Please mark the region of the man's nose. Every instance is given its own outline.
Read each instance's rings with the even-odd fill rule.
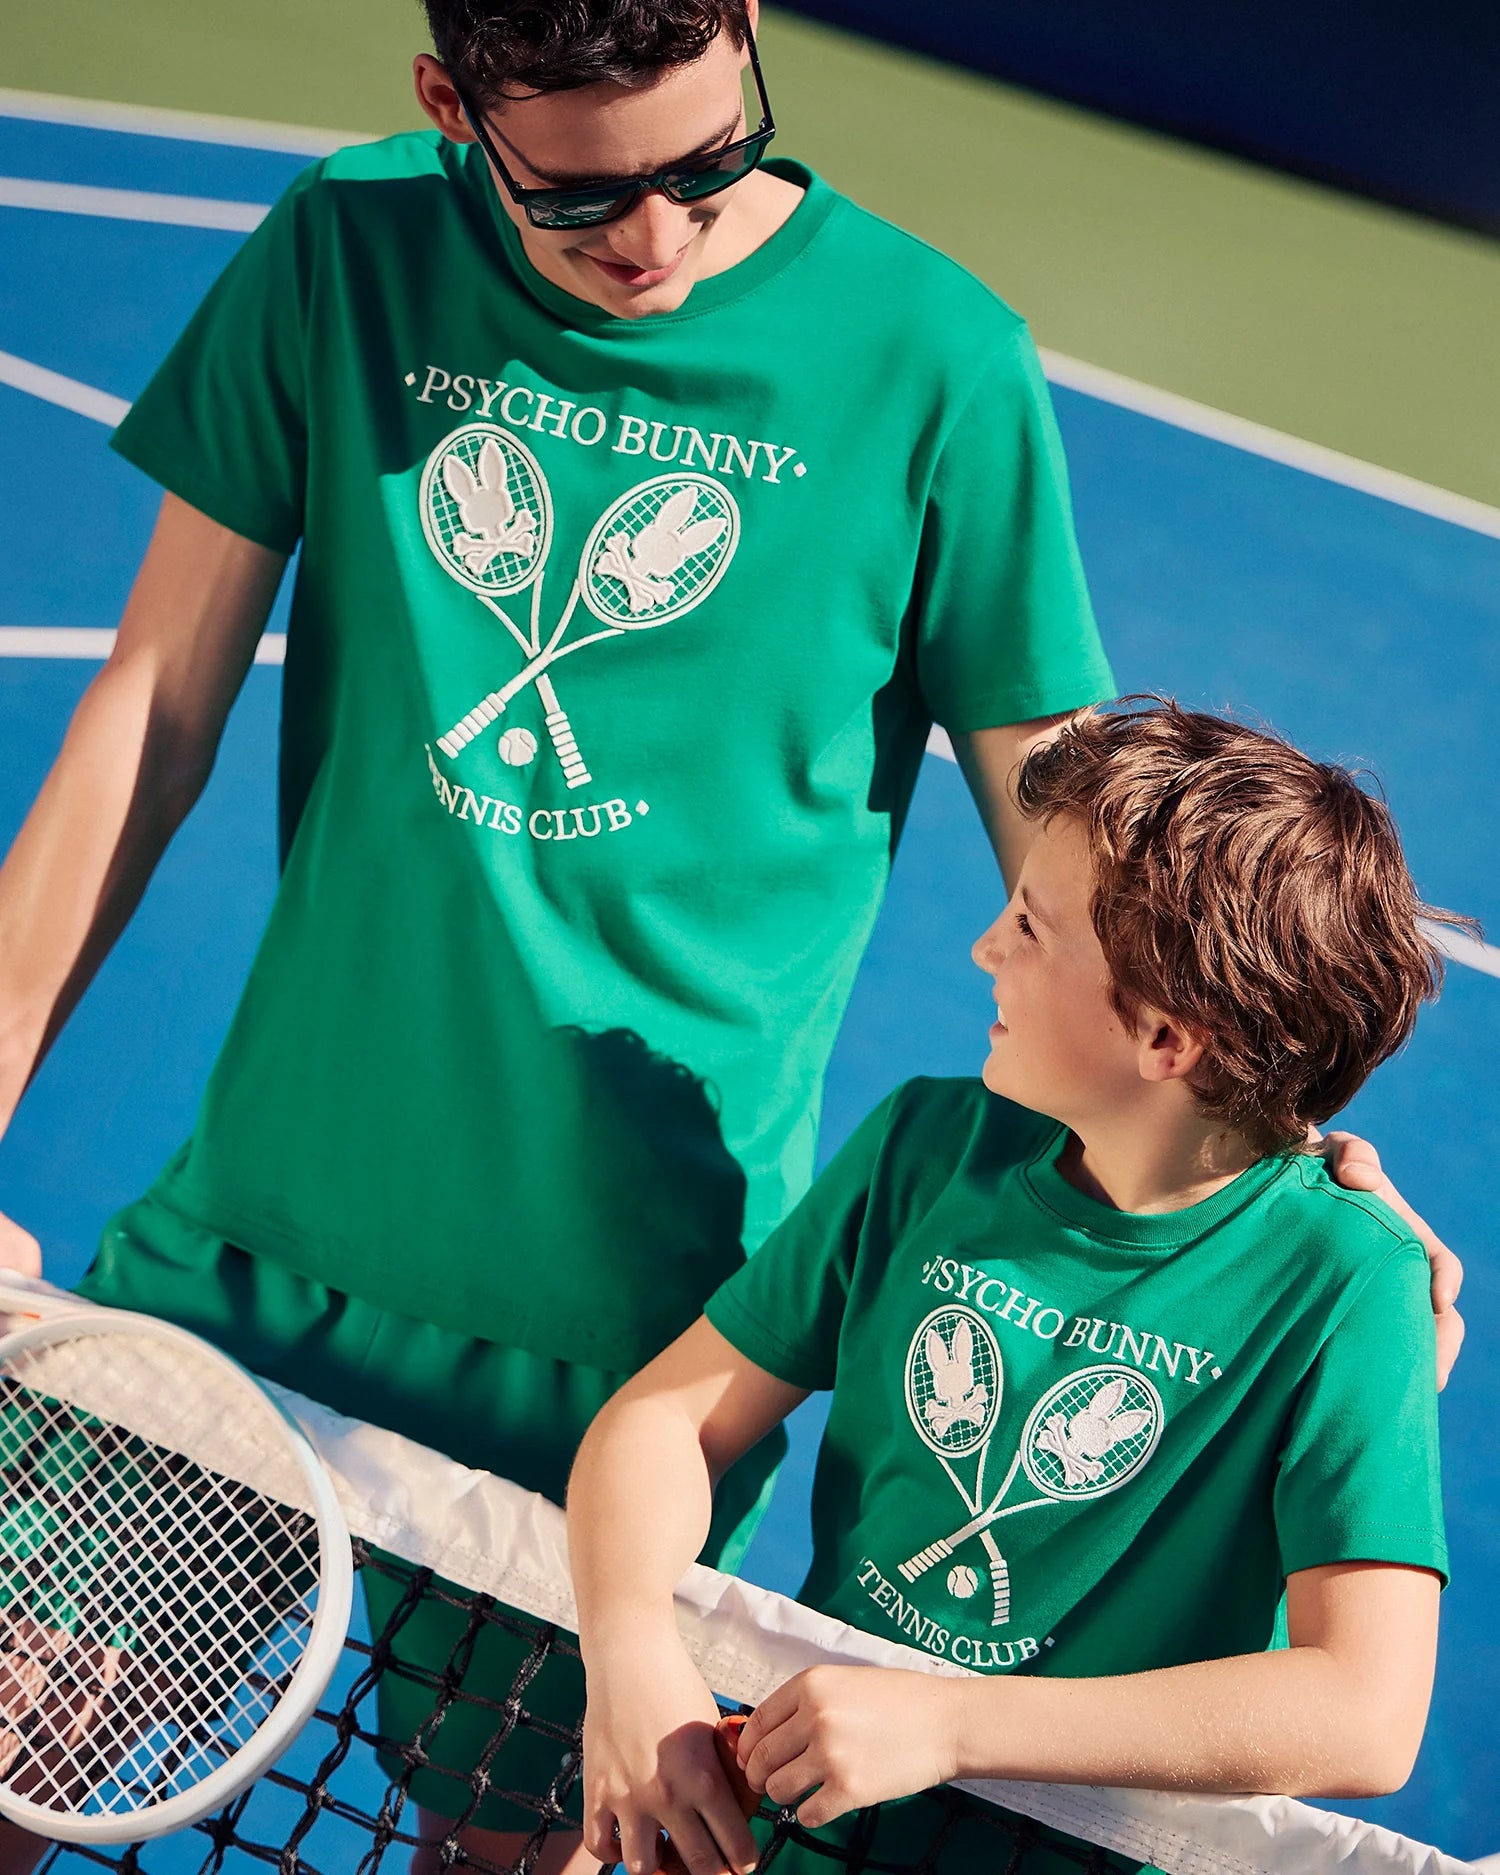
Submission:
[[[669,264],[692,238],[695,226],[690,210],[657,191],[647,195],[610,230],[610,245],[623,263],[645,270],[654,270]]]

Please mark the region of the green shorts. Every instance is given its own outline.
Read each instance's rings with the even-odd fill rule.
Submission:
[[[626,1377],[450,1332],[329,1288],[214,1237],[147,1199],[113,1219],[78,1293],[105,1304],[173,1320],[219,1346],[251,1371],[347,1414],[398,1432],[472,1467],[495,1472],[560,1504],[577,1445],[594,1415]],[[414,1756],[421,1764],[407,1786],[411,1800],[444,1817],[463,1815],[471,1801],[470,1773],[505,1717],[497,1711],[533,1653],[523,1615],[474,1625],[467,1607],[429,1598],[409,1613],[401,1608],[405,1582],[376,1565],[361,1572],[373,1637],[394,1626],[391,1666],[379,1681],[380,1762],[391,1779],[402,1778]],[[524,1716],[489,1767],[490,1789],[469,1821],[487,1828],[531,1832],[538,1812],[500,1793],[527,1793],[539,1801],[556,1777],[585,1700],[582,1667],[570,1653],[549,1657],[523,1694]],[[738,1567],[769,1497],[781,1448],[769,1439],[724,1478],[717,1493],[714,1524],[701,1560],[728,1571]],[[457,1683],[482,1705],[456,1700],[430,1730],[440,1685]],[[577,1785],[569,1812],[578,1816]]]

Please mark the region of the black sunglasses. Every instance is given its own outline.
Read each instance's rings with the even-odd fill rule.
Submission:
[[[625,216],[644,196],[659,191],[676,204],[692,204],[731,187],[755,170],[776,131],[754,40],[747,25],[746,42],[761,109],[761,123],[755,132],[701,158],[689,159],[649,176],[607,179],[565,187],[529,188],[518,185],[501,158],[484,117],[454,84],[461,107],[480,144],[513,200],[524,210],[531,225],[537,229],[566,230],[602,225]]]

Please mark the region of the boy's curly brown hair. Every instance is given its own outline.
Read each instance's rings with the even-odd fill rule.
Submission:
[[[692,62],[704,53],[721,32],[727,31],[737,45],[744,45],[748,24],[745,0],[424,0],[435,50],[462,94],[487,108],[504,98],[580,88],[604,82],[639,86],[666,70]]]
[[[1435,995],[1442,977],[1442,954],[1423,924],[1468,926],[1472,922],[1423,904],[1414,888],[1390,811],[1343,767],[1315,761],[1274,736],[1152,696],[1133,697],[1076,719],[1026,758],[1016,779],[1017,804],[1030,820],[1072,815],[1086,828],[1094,870],[1092,920],[1110,969],[1112,1002],[1127,1024],[1145,1007],[1174,1016],[1205,1044],[1193,1085],[1201,1109],[1268,1151],[1293,1146],[1350,1100],[1373,1070],[1409,1039],[1421,1003]]]

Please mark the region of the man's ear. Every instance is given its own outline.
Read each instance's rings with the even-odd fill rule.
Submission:
[[[413,78],[417,99],[424,113],[446,138],[457,143],[472,143],[475,138],[446,69],[436,57],[427,53],[420,53],[413,60]]]
[[[1160,1083],[1186,1079],[1192,1075],[1204,1056],[1203,1041],[1177,1018],[1156,1010],[1142,1009],[1139,1014],[1136,1027],[1138,1070],[1143,1080]]]

